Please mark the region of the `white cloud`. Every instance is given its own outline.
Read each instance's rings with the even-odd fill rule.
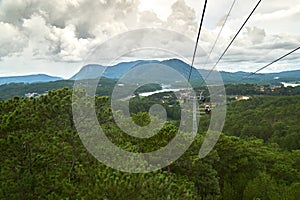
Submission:
[[[248,35],[249,39],[252,43],[252,44],[256,45],[255,44],[261,43],[263,42],[265,37],[266,37],[266,34],[264,29],[262,29],[255,27],[246,27],[246,28]]]
[[[54,0],[50,1],[36,0],[0,0],[0,32],[5,34],[0,34],[0,59],[0,68],[9,65],[4,61],[11,57],[22,59],[30,67],[40,67],[29,64],[35,60],[43,60],[48,67],[51,62],[64,63],[81,62],[92,49],[103,42],[119,34],[140,28],[151,27],[163,28],[181,33],[191,39],[195,40],[204,3],[204,0],[111,0]],[[269,60],[274,59],[296,47],[300,42],[300,24],[297,20],[300,16],[300,0],[273,0],[271,1],[263,1],[247,24],[245,28],[237,38],[220,64],[220,68],[224,67],[235,69],[238,65],[242,69],[252,71],[254,65],[260,65],[264,59]],[[227,13],[233,0],[227,1],[209,1],[204,21],[204,26],[202,30],[200,45],[205,51],[209,52],[218,34],[222,20]],[[257,2],[253,0],[249,1],[236,1],[231,14],[211,57],[211,63],[216,61]],[[178,41],[172,41],[167,44],[166,48],[176,45],[179,53],[190,59],[193,50]],[[296,66],[299,60],[291,56],[285,59],[290,62],[289,66]],[[198,59],[196,67],[201,67],[202,61]],[[156,52],[154,56],[164,57]],[[126,41],[123,45],[129,44]]]
[[[13,55],[15,53],[22,52],[25,46],[27,46],[28,39],[22,33],[18,28],[11,24],[0,22],[0,44],[1,48],[0,49],[0,58]]]
[[[165,21],[166,21],[169,16],[172,12],[171,7],[176,1],[176,0],[140,0],[139,9],[141,11],[151,11],[156,13],[160,20]]]
[[[187,6],[184,0],[179,0],[173,4],[172,7],[172,12],[170,16],[168,18],[165,27],[172,30],[182,33],[188,36],[192,36],[196,33],[197,29],[197,24],[195,19],[196,17],[195,12],[191,7]]]
[[[162,27],[163,21],[161,21],[156,13],[152,11],[144,11],[140,13],[139,19],[138,23],[139,21],[139,26],[142,27],[152,27],[150,28]]]
[[[83,56],[87,53],[86,47],[89,45],[90,41],[87,39],[77,38],[76,35],[76,27],[73,25],[69,25],[62,29],[60,28],[53,27],[48,39],[50,40],[52,45],[54,44],[51,49],[49,49],[55,59],[58,59],[58,61],[67,61],[71,62],[82,61]]]

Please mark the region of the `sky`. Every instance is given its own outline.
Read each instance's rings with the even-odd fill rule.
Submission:
[[[41,0],[0,0],[0,77],[9,76],[35,74],[45,74],[69,78],[79,71],[82,66],[87,63],[86,58],[96,48],[131,31],[147,28],[159,28],[177,33],[190,40],[195,42],[205,0],[53,0],[49,1]],[[246,25],[217,67],[218,70],[234,72],[235,71],[243,71],[252,72],[296,48],[300,45],[300,0],[263,0]],[[199,44],[199,48],[204,51],[196,59],[195,67],[208,69],[212,67],[255,6],[258,0],[236,0],[235,4],[213,52],[207,62],[208,52],[210,52],[230,8],[234,0],[209,0],[207,6]],[[190,64],[192,59],[193,49],[186,45],[182,40],[170,37],[170,41],[163,47],[165,51],[157,50],[154,54],[132,53],[128,56],[121,56],[118,60],[123,61],[146,59],[157,59],[162,60],[176,57],[179,53]],[[300,50],[281,61],[262,71],[266,73],[300,69]],[[178,52],[173,54],[166,53],[171,47]],[[125,46],[129,43],[125,41],[121,46]],[[159,36],[157,37],[155,42],[160,42]]]

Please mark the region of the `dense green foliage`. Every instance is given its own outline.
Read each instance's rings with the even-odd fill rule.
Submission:
[[[0,85],[0,101],[15,97],[16,96],[21,97],[25,96],[26,93],[37,93],[42,94],[50,90],[58,89],[66,87],[67,88],[72,88],[72,87],[74,83],[73,81],[54,81],[56,82],[36,83],[29,84],[23,83],[11,83],[3,85]]]
[[[132,174],[120,172],[106,167],[89,154],[81,142],[74,127],[71,105],[71,91],[67,89],[59,89],[38,98],[15,98],[0,102],[0,199],[194,199],[252,200],[256,199],[269,200],[297,200],[300,196],[300,153],[299,146],[289,146],[289,142],[283,145],[278,137],[284,138],[288,135],[293,138],[299,133],[299,97],[259,97],[252,100],[233,103],[229,106],[225,130],[219,141],[212,152],[204,160],[197,157],[205,134],[204,130],[209,121],[209,116],[203,116],[201,122],[201,128],[198,136],[187,152],[178,160],[162,170],[146,174]],[[153,150],[153,148],[166,145],[174,136],[178,128],[175,123],[167,123],[157,136],[140,141],[129,137],[116,126],[112,117],[108,97],[95,97],[98,120],[110,140],[121,147],[129,151],[146,152]],[[143,126],[148,123],[147,113],[136,112],[133,117],[137,124]],[[259,127],[260,131],[254,131],[253,123]]]
[[[12,83],[1,85],[0,86],[0,101],[15,97],[15,96],[22,97],[26,95],[24,94],[31,93],[45,94],[48,91],[63,88],[69,88],[69,89],[73,88],[74,82],[73,80],[61,80],[59,81],[48,82],[40,83]],[[110,96],[117,82],[117,81],[113,79],[101,78],[99,81],[99,87],[97,87],[96,95],[106,96]],[[155,91],[161,89],[161,86],[157,84],[149,84],[138,88],[137,91],[138,93]]]
[[[129,106],[130,112],[136,114],[140,112],[148,112],[151,106],[155,104],[159,104],[163,106],[167,112],[167,116],[169,120],[180,120],[181,116],[180,109],[180,105],[174,93],[166,92],[162,93],[160,93],[143,98],[137,97],[132,99],[130,102]]]
[[[300,96],[290,96],[288,97],[255,97],[251,100],[231,103],[228,108],[229,115],[227,117],[226,124],[224,130],[225,134],[242,137],[242,138],[254,136],[268,142],[274,142],[278,144],[283,148],[289,150],[300,149],[300,111]]]

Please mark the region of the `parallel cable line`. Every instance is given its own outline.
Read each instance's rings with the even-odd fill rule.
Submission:
[[[236,82],[238,83],[246,79],[247,79],[256,74],[262,70],[281,60],[284,58],[297,51],[300,50],[300,46],[290,52],[284,55],[268,64],[263,67],[260,68],[246,77],[242,78]],[[208,96],[206,97],[211,97],[209,96]]]
[[[209,53],[205,62],[204,66],[206,66],[206,64],[207,64],[210,57],[213,51],[214,50],[217,43],[226,24],[229,17],[236,2],[236,0],[234,0],[227,15],[226,16],[226,17],[219,32],[213,45]]]
[[[242,30],[246,24],[257,8],[261,2],[263,0],[259,0],[258,2],[252,11],[243,24],[233,38],[229,44],[220,57],[212,68],[204,79],[200,85],[201,85],[206,82],[207,78],[209,77],[212,72],[216,67],[224,56],[228,50]]]
[[[196,42],[196,46],[195,47],[193,56],[192,63],[190,67],[190,70],[188,78],[188,82],[189,82],[192,74],[192,71],[196,55],[197,51],[198,44],[200,39],[200,35],[202,27],[203,22],[206,9],[207,5],[207,0],[205,0],[204,8],[203,9],[202,16],[199,29],[197,38]]]
[[[262,70],[270,66],[286,57],[291,54],[295,52],[300,49],[300,47],[297,48],[286,54],[275,60],[268,64],[263,67],[259,68],[257,71],[253,72],[248,76],[246,78],[240,79],[242,80],[247,79],[252,76],[256,74]]]

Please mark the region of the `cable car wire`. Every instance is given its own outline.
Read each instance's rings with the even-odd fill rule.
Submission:
[[[234,0],[232,4],[228,13],[225,18],[221,28],[212,47],[210,51],[208,56],[207,57],[206,62],[205,60],[204,66],[206,66],[206,64],[207,64],[210,57],[213,51],[214,50],[217,43],[226,24],[229,17],[236,2],[236,0]]]
[[[203,22],[206,9],[207,5],[207,0],[205,0],[204,8],[203,9],[202,16],[199,29],[197,37],[196,44],[193,55],[192,63],[190,67],[190,70],[188,78],[188,82],[189,82],[192,74],[192,71],[196,55],[197,51],[198,44],[200,39],[200,35],[202,27]]]
[[[295,52],[300,49],[300,47],[297,48],[286,54],[275,60],[268,64],[263,67],[259,68],[257,71],[253,72],[248,76],[246,78],[240,79],[242,80],[246,79],[256,74],[262,70],[270,66],[286,57],[291,54]]]
[[[263,0],[259,0],[258,2],[245,21],[238,31],[233,38],[227,47],[219,58],[215,64],[204,79],[200,85],[201,85],[206,82],[207,78],[209,77],[212,72],[216,67],[224,56],[228,50],[242,30],[246,24],[257,8],[261,2]]]
[[[275,63],[290,55],[295,52],[299,50],[300,50],[300,46],[298,47],[297,48],[282,56],[268,64],[263,67],[260,68],[254,72],[253,72],[249,75],[248,76],[241,79],[236,82],[240,82],[251,77],[252,76],[256,74],[262,70],[268,67],[269,67]],[[209,97],[211,96],[206,96]]]

